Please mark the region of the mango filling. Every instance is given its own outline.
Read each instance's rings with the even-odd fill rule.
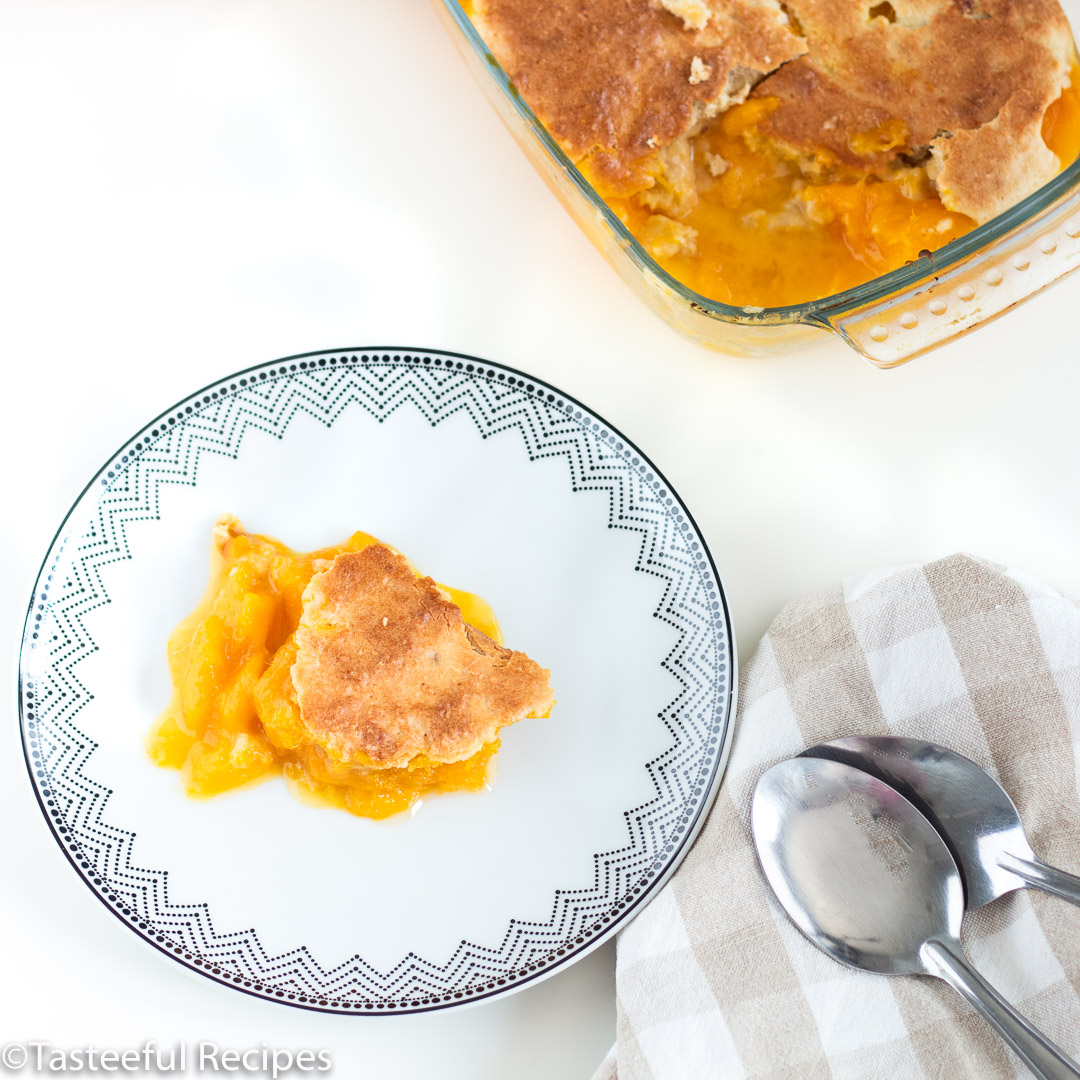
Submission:
[[[332,762],[320,748],[302,742],[303,725],[290,673],[296,654],[295,633],[302,612],[303,592],[313,575],[342,552],[362,550],[377,539],[359,531],[342,544],[307,553],[297,552],[269,537],[240,533],[213,545],[210,584],[199,606],[173,630],[168,643],[168,661],[173,687],[172,699],[147,738],[147,753],[156,764],[180,770],[187,794],[198,798],[216,795],[271,775],[284,775],[294,793],[304,801],[340,807],[362,817],[381,818],[409,809],[427,794],[484,788],[491,760],[499,747],[498,738],[464,761],[444,764],[417,755],[405,768],[368,768]],[[502,645],[502,634],[489,604],[474,594],[443,586],[468,623]]]
[[[655,187],[623,198],[606,192],[584,164],[585,175],[630,231],[665,270],[693,290],[711,299],[738,306],[776,307],[820,299],[871,280],[963,236],[977,225],[970,217],[946,209],[921,164],[904,165],[891,152],[906,145],[907,127],[897,119],[872,131],[853,133],[848,144],[866,162],[857,168],[841,166],[822,150],[810,161],[796,159],[761,136],[756,125],[778,105],[775,98],[755,98],[725,111],[702,132],[669,147]],[[1070,85],[1046,111],[1042,137],[1064,168],[1080,156],[1080,65],[1074,65]]]

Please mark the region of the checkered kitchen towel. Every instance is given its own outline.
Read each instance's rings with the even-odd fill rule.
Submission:
[[[724,784],[704,829],[673,879],[619,938],[617,960],[617,1043],[594,1080],[736,1080],[741,1077],[811,1078],[994,1078],[1026,1075],[1023,1068],[983,1021],[944,983],[927,977],[884,977],[848,969],[819,952],[790,923],[770,893],[757,864],[749,827],[750,796],[766,768],[820,740],[849,735],[895,734],[933,739],[972,758],[996,776],[1015,800],[1036,853],[1058,867],[1080,874],[1080,804],[1077,793],[1080,740],[1080,604],[1025,575],[959,554],[927,565],[872,572],[785,606],[742,673],[736,736]],[[1023,889],[965,916],[962,939],[974,964],[1000,991],[1067,1052],[1080,1058],[1080,907]]]

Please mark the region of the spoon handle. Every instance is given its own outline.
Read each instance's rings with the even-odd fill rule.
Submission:
[[[1028,860],[1004,853],[1000,859],[1001,865],[1015,873],[1031,886],[1080,905],[1080,877],[1050,866],[1038,859]]]
[[[943,979],[967,1000],[991,1025],[1034,1074],[1042,1080],[1074,1080],[1080,1076],[1080,1069],[1056,1046],[1012,1008],[989,983],[985,981],[964,957],[958,941],[932,939],[921,946],[920,955],[928,972]]]

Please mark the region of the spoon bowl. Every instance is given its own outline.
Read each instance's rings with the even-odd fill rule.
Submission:
[[[934,936],[958,940],[963,912],[963,891],[956,864],[936,830],[904,797],[866,773],[832,762],[798,759],[782,763],[765,774],[754,793],[752,827],[762,867],[780,902],[802,932],[835,959],[855,967],[883,974],[925,973],[919,950]]]
[[[841,762],[801,756],[775,765],[760,778],[753,800],[750,824],[764,874],[786,913],[813,943],[841,963],[880,974],[929,974],[943,979],[969,1001],[991,1024],[1036,1075],[1051,1080],[1080,1077],[1080,1072],[1054,1044],[1023,1019],[968,963],[958,938],[964,909],[963,887],[955,860],[934,826],[901,794],[877,778]]]

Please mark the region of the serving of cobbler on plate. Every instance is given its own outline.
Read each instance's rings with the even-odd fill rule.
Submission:
[[[246,533],[238,519],[226,514],[214,528],[211,581],[202,603],[172,633],[168,649],[174,696],[149,737],[148,751],[157,764],[180,768],[189,795],[211,796],[281,772],[298,795],[342,807],[362,817],[382,818],[413,807],[427,794],[483,788],[499,745],[498,730],[524,717],[548,716],[554,703],[548,672],[523,653],[505,648],[493,612],[480,597],[421,578],[402,554],[359,531],[342,545],[302,554],[269,537]]]

